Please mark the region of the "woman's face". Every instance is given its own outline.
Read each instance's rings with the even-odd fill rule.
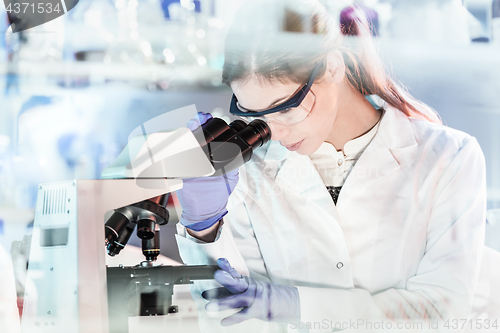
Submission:
[[[311,90],[316,97],[316,102],[310,114],[302,121],[296,124],[290,125],[284,125],[270,121],[268,123],[271,129],[272,135],[272,140],[278,141],[289,150],[296,151],[300,154],[307,155],[316,151],[325,140],[332,129],[337,114],[338,86],[326,70],[325,76],[316,80],[316,82],[311,86]],[[276,105],[286,100],[296,92],[300,85],[295,83],[265,83],[254,76],[248,80],[231,84],[232,89],[242,107],[252,110],[262,110]]]

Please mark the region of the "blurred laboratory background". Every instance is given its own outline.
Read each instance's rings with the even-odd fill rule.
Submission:
[[[223,62],[224,36],[231,22],[233,14],[244,1],[237,0],[80,0],[76,7],[65,15],[37,27],[12,34],[3,2],[0,9],[0,245],[17,256],[27,251],[18,241],[30,234],[38,185],[42,183],[78,179],[99,179],[102,170],[114,160],[124,147],[132,130],[146,121],[171,110],[194,104],[199,111],[210,112],[215,116],[227,117],[231,92],[221,81],[221,70]],[[388,68],[405,84],[414,95],[437,110],[446,125],[466,132],[476,137],[486,156],[488,195],[488,220],[486,243],[500,251],[500,0],[322,0],[326,7],[337,12],[339,7],[354,3],[364,7],[373,24],[375,37]],[[162,227],[162,253],[171,258],[180,261],[175,242],[175,210],[170,224]]]

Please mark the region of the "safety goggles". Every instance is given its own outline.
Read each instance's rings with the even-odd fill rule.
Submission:
[[[243,107],[239,104],[235,95],[233,94],[230,107],[230,113],[238,116],[247,121],[251,121],[257,119],[263,120],[267,122],[274,122],[286,125],[292,125],[303,121],[312,111],[316,102],[316,97],[310,89],[317,75],[323,64],[321,61],[314,68],[309,79],[305,85],[301,87],[288,99],[284,102],[271,108],[262,110],[250,110]]]

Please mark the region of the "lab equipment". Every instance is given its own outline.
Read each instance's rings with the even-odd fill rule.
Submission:
[[[229,172],[236,169],[250,160],[253,150],[264,145],[271,139],[271,131],[268,125],[263,121],[258,119],[253,121],[248,124],[241,120],[235,120],[228,125],[225,121],[219,118],[207,119],[207,122],[193,132],[201,147],[215,169],[215,173],[211,176],[218,176]]]
[[[163,169],[163,175],[157,167],[158,156],[163,156],[161,150],[174,151],[169,143],[176,145],[177,156],[168,155],[164,162],[184,163],[185,175],[197,177],[237,168],[250,159],[253,150],[270,140],[271,134],[266,124],[258,121],[247,125],[240,120],[229,125],[221,119],[213,118],[193,133],[185,127],[169,133],[156,133],[149,135],[138,149],[125,148],[129,163],[123,164],[124,158],[111,166],[112,171],[103,171],[103,178],[116,178],[97,180],[78,180],[44,184],[39,185],[27,278],[22,326],[22,332],[80,332],[115,333],[128,331],[128,316],[164,315],[178,311],[172,303],[173,286],[179,284],[189,284],[192,280],[212,278],[217,266],[157,266],[153,264],[159,252],[158,234],[160,225],[168,223],[168,212],[164,209],[168,193],[182,188],[182,179],[165,178],[173,176],[167,172],[175,169]],[[123,249],[129,236],[137,226],[137,234],[143,239],[143,252],[146,260],[133,267],[106,267],[102,240],[106,240],[108,254],[115,255]],[[181,152],[186,143],[190,151],[189,160],[182,160],[186,155]],[[118,175],[135,175],[129,179],[118,179]],[[148,174],[145,159],[149,161],[152,171]],[[196,168],[188,168],[194,161],[201,166]],[[198,149],[193,148],[188,142],[197,142]],[[103,228],[102,223],[106,215],[110,217]],[[126,170],[122,172],[116,171],[120,165]],[[157,146],[158,141],[164,143],[162,147]]]
[[[137,224],[137,235],[142,241],[142,247],[143,253],[148,261],[155,261],[160,253],[159,232],[159,226],[168,224],[169,214],[166,208],[168,197],[168,193],[160,196],[133,204],[116,210],[106,223],[105,228],[105,239],[108,255],[114,256],[120,253],[129,240]]]
[[[165,207],[169,195],[165,194],[117,209],[106,223],[106,239],[108,254],[114,256],[124,248],[137,225],[137,236],[142,239],[142,249],[146,260],[136,267],[130,267],[108,270],[108,307],[111,321],[110,332],[120,332],[128,330],[127,315],[163,315],[176,312],[176,308],[172,304],[173,284],[189,283],[190,279],[211,279],[215,270],[210,266],[187,269],[171,268],[167,269],[154,267],[153,264],[160,252],[159,236],[160,226],[168,223],[169,214]],[[185,203],[194,184],[208,195],[207,200],[218,196],[213,192],[221,189],[213,183],[226,179],[232,184],[231,191],[235,187],[237,180],[237,168],[250,159],[253,150],[269,141],[271,136],[270,129],[263,121],[257,120],[247,125],[242,121],[235,121],[229,124],[218,118],[211,118],[199,112],[201,126],[192,132],[215,171],[214,175],[221,171],[222,175],[215,177],[208,177],[186,180],[186,189],[178,199]],[[205,201],[201,204],[214,206],[216,210],[226,211],[199,222],[199,214],[183,214],[181,223],[204,225],[217,222],[226,212],[227,195],[223,204]],[[188,207],[199,207],[199,203]],[[224,185],[222,191],[228,191]],[[231,170],[227,174],[225,170]]]
[[[103,222],[106,212],[170,192],[181,187],[182,181],[175,179],[145,179],[141,181],[151,183],[150,189],[138,186],[135,179],[114,179],[112,180],[80,180],[41,184],[38,189],[38,193],[24,300],[24,311],[22,319],[22,332],[96,332],[100,333],[117,332],[110,324],[114,322],[113,318],[109,318],[108,304],[113,304],[113,294],[107,295],[108,287],[112,289],[115,282],[106,268],[105,251],[103,244],[105,237]],[[201,269],[211,269],[203,265]],[[174,272],[178,267],[170,267]]]
[[[202,202],[187,204],[192,210],[184,212],[180,221],[184,225],[191,225],[195,229],[202,230],[215,223],[227,213],[225,206],[229,195],[236,185],[237,181],[237,168],[250,160],[253,150],[261,146],[270,140],[272,134],[267,124],[260,120],[256,120],[247,125],[241,120],[234,121],[228,125],[225,121],[219,118],[209,118],[204,124],[195,129],[192,133],[197,140],[206,158],[214,168],[213,177],[189,179],[185,180],[186,189],[178,192],[181,203],[186,203],[193,199],[193,191],[202,191],[207,194],[206,200]],[[142,239],[143,251],[148,261],[155,261],[155,253],[159,253],[159,232],[158,225],[168,224],[168,213],[164,207],[168,199],[166,195],[160,196],[117,209],[106,223],[106,243],[109,255],[113,256],[117,254],[125,247],[137,224],[137,236]],[[214,200],[214,198],[222,198],[222,202]],[[142,175],[150,175],[146,172],[141,171]],[[225,187],[229,183],[229,190]],[[206,208],[211,205],[211,209]]]
[[[477,42],[490,42],[492,35],[492,25],[493,11],[494,7],[493,0],[484,0],[476,1],[468,0],[463,3],[467,9],[480,23],[481,27],[481,31],[480,35],[472,39],[472,41]]]
[[[300,305],[299,296],[297,288],[278,284],[264,282],[239,274],[230,264],[226,258],[220,258],[216,261],[221,270],[216,271],[214,276],[216,281],[224,287],[207,290],[201,294],[205,299],[210,301],[206,306],[207,311],[220,311],[245,307],[241,311],[223,319],[221,323],[224,326],[233,325],[252,318],[256,318],[266,321],[280,322],[284,323],[300,321]]]

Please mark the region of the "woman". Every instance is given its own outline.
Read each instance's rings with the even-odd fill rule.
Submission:
[[[442,126],[438,117],[430,108],[414,99],[386,75],[371,40],[367,22],[351,11],[343,11],[351,17],[342,26],[316,1],[254,1],[249,2],[238,12],[227,38],[223,79],[234,92],[230,112],[250,120],[254,117],[267,120],[272,132],[272,143],[255,151],[251,161],[226,177],[198,179],[186,182],[178,194],[183,210],[177,238],[181,256],[186,264],[218,264],[221,269],[214,275],[218,284],[209,282],[194,286],[192,293],[200,308],[201,327],[207,331],[286,331],[314,329],[321,331],[391,329],[417,331],[454,330],[453,320],[467,319],[477,279],[483,242],[486,203],[484,158],[476,140],[467,134]],[[235,315],[229,309],[239,309]]]

